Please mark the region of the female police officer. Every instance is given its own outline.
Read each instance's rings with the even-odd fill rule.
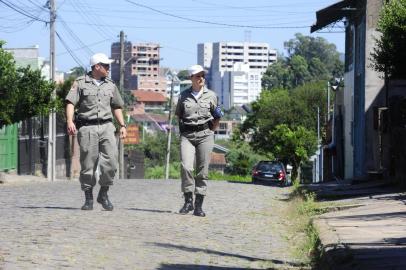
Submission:
[[[202,209],[203,199],[206,194],[208,175],[208,169],[214,142],[214,131],[217,127],[222,114],[220,109],[217,105],[217,98],[215,93],[205,87],[205,70],[199,65],[194,65],[187,69],[192,82],[192,87],[180,93],[175,113],[178,117],[181,137],[180,143],[181,165],[181,187],[186,201],[180,211],[181,214],[187,214],[189,211],[194,210],[194,215],[204,217],[205,215]],[[196,199],[193,207],[193,193],[195,193]],[[196,173],[194,176],[194,163],[196,167]]]

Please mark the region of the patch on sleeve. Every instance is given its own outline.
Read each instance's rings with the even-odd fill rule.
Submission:
[[[70,92],[76,93],[76,92],[78,89],[78,85],[77,81],[74,81],[74,82],[71,87],[70,90]]]

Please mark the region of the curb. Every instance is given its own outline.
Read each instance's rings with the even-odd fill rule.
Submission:
[[[320,217],[312,220],[313,226],[315,227],[319,234],[320,243],[321,247],[321,256],[316,269],[331,270],[343,270],[358,269],[353,259],[353,255],[349,247],[342,243],[339,238],[337,233],[329,226],[325,218]]]

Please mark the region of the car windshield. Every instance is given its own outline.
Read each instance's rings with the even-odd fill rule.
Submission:
[[[266,163],[262,164],[259,164],[258,169],[258,170],[265,171],[277,171],[282,170],[282,168],[280,164],[274,163]]]

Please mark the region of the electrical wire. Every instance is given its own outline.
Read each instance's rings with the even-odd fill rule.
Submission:
[[[90,44],[84,45],[84,47],[77,47],[79,48],[71,49],[71,52],[80,50],[84,49],[85,46],[86,47],[90,48],[92,46],[97,45],[103,43],[107,41],[111,41],[112,39],[113,38],[110,38],[106,39],[96,42]],[[68,51],[63,52],[59,53],[58,52],[57,56],[60,56],[68,53]]]
[[[57,31],[55,31],[56,35],[69,54],[70,54],[72,58],[77,64],[85,69],[86,69],[86,67],[83,63],[70,48],[64,40],[59,34]]]
[[[73,31],[63,19],[60,15],[58,17],[59,21],[61,24],[72,38],[73,38],[74,42],[75,40],[79,46],[84,49],[89,56],[95,53],[89,48],[89,47],[85,45],[82,41]]]
[[[36,21],[40,21],[48,24],[49,22],[35,16],[29,13],[24,10],[23,10],[15,5],[11,4],[6,1],[2,0],[0,0],[0,2],[4,4],[5,5],[18,13],[30,18]]]
[[[220,23],[202,20],[193,19],[181,16],[176,15],[159,10],[130,0],[125,0],[125,1],[134,5],[140,7],[150,10],[163,15],[176,18],[179,19],[188,21],[214,25],[226,26],[231,27],[246,28],[267,29],[295,29],[304,28],[308,28],[311,26],[265,26],[257,25],[259,26],[253,25],[242,25],[236,24]]]
[[[80,6],[76,1],[71,1],[72,6],[77,12],[84,20],[86,22],[90,25],[95,27],[91,27],[102,37],[105,38],[109,38],[112,36],[105,33],[107,32],[107,31],[101,27],[96,23],[94,23],[98,21],[97,19],[95,20],[89,16],[92,12],[83,12],[84,6]]]

